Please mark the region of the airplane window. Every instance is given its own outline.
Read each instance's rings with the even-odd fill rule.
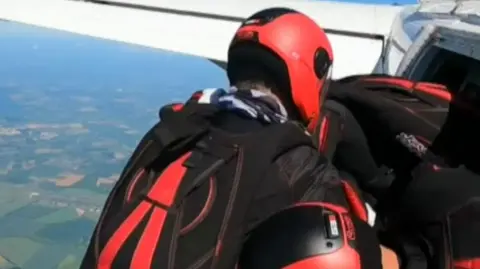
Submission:
[[[433,59],[429,64],[427,69],[420,79],[426,81],[440,83],[445,85],[453,92],[458,92],[463,84],[467,80],[467,76],[472,70],[477,69],[479,65],[479,61],[473,58],[468,57],[454,52],[439,48]]]
[[[73,269],[78,267],[93,229],[109,190],[116,180],[132,150],[145,131],[157,120],[157,112],[161,105],[171,101],[184,100],[192,91],[205,87],[221,87],[226,85],[226,79],[221,69],[206,60],[164,52],[158,50],[98,39],[9,22],[0,22],[0,268],[45,269]]]
[[[458,91],[460,86],[461,86],[467,76],[469,63],[472,59],[462,55],[443,49],[438,49],[438,51],[435,56],[435,57],[429,65],[429,68],[425,74],[423,79],[432,82],[440,83],[446,85],[450,89],[454,91]]]

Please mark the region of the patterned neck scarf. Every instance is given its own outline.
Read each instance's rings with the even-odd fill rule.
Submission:
[[[284,106],[275,98],[266,93],[255,90],[239,90],[233,87],[229,91],[221,88],[210,88],[196,93],[200,94],[199,103],[208,104],[216,104],[220,109],[230,111],[268,123],[282,123],[288,120],[288,115]]]

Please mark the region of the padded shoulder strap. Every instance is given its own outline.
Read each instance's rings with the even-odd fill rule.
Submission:
[[[170,140],[176,140],[180,138],[185,138],[197,133],[200,130],[208,129],[210,127],[210,123],[209,119],[217,114],[219,111],[217,107],[209,104],[188,103],[180,107],[174,108],[170,106],[163,107],[160,112],[161,123],[167,128],[156,133],[165,145],[173,142]]]
[[[146,166],[151,167],[155,165],[159,162],[166,162],[165,158],[172,161],[193,147],[203,136],[209,132],[211,125],[209,119],[220,111],[215,106],[207,104],[200,104],[191,102],[180,107],[165,106],[161,109],[159,114],[161,118],[160,122],[153,131],[158,143],[162,145],[162,148],[146,162]],[[163,155],[166,151],[170,154]]]

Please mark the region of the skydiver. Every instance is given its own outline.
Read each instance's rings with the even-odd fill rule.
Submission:
[[[358,182],[361,188],[376,196],[383,192],[391,183],[393,177],[385,174],[409,172],[420,159],[402,144],[399,139],[408,140],[410,135],[427,145],[432,144],[446,119],[451,95],[446,87],[438,84],[418,82],[412,82],[405,78],[373,74],[352,76],[337,80],[331,81],[327,99],[322,110],[322,115],[313,132],[314,139],[322,152],[327,155],[340,170],[347,170]],[[434,154],[440,154],[441,149],[437,146],[430,149]]]
[[[412,171],[413,179],[398,199],[394,213],[388,216],[389,222],[386,230],[379,231],[379,240],[370,227],[345,208],[327,203],[299,203],[275,214],[255,228],[249,235],[239,259],[239,268],[259,269],[268,268],[302,269],[331,268],[367,269],[374,268],[392,269],[396,268],[409,269],[480,269],[480,177],[466,168],[437,168],[431,163],[424,163]],[[381,245],[381,253],[375,250]]]
[[[431,134],[436,131],[417,124],[423,121],[409,111],[382,99],[378,92],[371,95],[363,88],[344,87],[330,95],[341,101],[330,103],[329,112],[338,113],[327,116],[340,116],[340,130],[327,133],[339,136],[326,138],[338,143],[331,153],[340,160],[335,160],[347,174],[355,174],[361,179],[368,175],[368,169],[377,172],[374,159],[384,157],[385,152],[371,151],[371,144],[381,143],[388,154],[396,155],[400,160],[384,163],[394,166],[398,176],[392,177],[396,186],[392,191],[392,180],[377,186],[375,196],[379,199],[380,217],[385,226],[377,228],[380,239],[376,241],[367,225],[359,220],[356,215],[344,208],[326,203],[301,203],[286,209],[274,215],[253,230],[244,246],[239,262],[239,268],[341,268],[373,268],[372,262],[378,259],[378,253],[366,253],[371,246],[365,246],[365,236],[374,244],[387,245],[389,249],[382,247],[382,268],[430,269],[435,268],[480,269],[480,176],[467,168],[478,169],[478,159],[468,159],[479,147],[465,151],[468,145],[477,145],[478,141],[470,141],[472,130],[464,136],[467,126],[480,122],[472,113],[458,106],[466,101],[451,100],[446,88],[435,84],[425,85],[424,91],[442,98],[435,100],[441,106],[444,101],[452,101],[449,114],[439,136],[442,143],[451,143],[456,146],[429,147],[420,145],[418,140],[401,141],[396,133],[411,132],[417,136]],[[363,159],[374,164],[362,171]],[[350,166],[345,157],[336,155],[350,155]],[[408,169],[408,173],[399,173],[401,169]],[[327,142],[320,138],[320,147]],[[383,190],[388,195],[379,196]],[[330,90],[335,92],[333,82]],[[447,150],[455,148],[454,154]],[[373,182],[366,182],[371,188]],[[327,155],[330,150],[323,149]],[[347,142],[347,146],[338,144]],[[460,162],[466,166],[457,166]],[[347,106],[357,113],[352,113]],[[357,246],[355,251],[350,246]]]
[[[386,98],[382,91],[367,90],[364,84],[353,83],[349,85],[332,83],[328,98],[330,102],[330,113],[323,113],[330,119],[334,118],[341,123],[342,128],[334,138],[336,146],[331,153],[334,157],[334,165],[348,175],[354,175],[362,189],[373,196],[377,202],[377,211],[378,215],[376,227],[379,231],[380,241],[394,250],[398,256],[403,268],[423,269],[430,268],[462,268],[475,269],[480,268],[480,182],[478,154],[478,130],[471,127],[480,124],[480,119],[474,105],[478,100],[467,99],[472,96],[461,92],[452,93],[444,87],[433,84],[414,83],[416,87],[421,86],[420,95],[415,96],[413,88],[403,93],[410,97],[410,104],[416,104],[416,109],[406,109],[405,105],[392,98]],[[434,111],[418,109],[419,102],[413,101],[426,96],[436,109],[447,107],[448,111],[433,124],[434,116],[428,121],[417,112]],[[388,166],[389,170],[380,169],[381,166]],[[422,97],[422,92],[429,94]],[[316,136],[322,136],[317,132]]]
[[[333,59],[332,48],[324,31],[310,18],[291,9],[273,8],[255,13],[243,23],[235,34],[228,51],[227,74],[232,87],[228,89],[208,89],[194,93],[186,103],[165,106],[160,111],[161,121],[146,134],[137,147],[108,198],[81,266],[82,269],[139,268],[234,268],[245,237],[252,229],[268,217],[285,207],[302,201],[325,202],[352,210],[360,221],[367,221],[366,210],[348,183],[342,181],[333,167],[324,156],[318,154],[305,128],[318,115],[329,81]],[[370,251],[380,258],[380,247],[375,243]],[[380,261],[373,259],[371,269],[379,268]]]

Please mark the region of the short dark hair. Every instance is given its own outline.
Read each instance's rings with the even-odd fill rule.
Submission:
[[[285,90],[278,86],[277,82],[273,75],[270,74],[267,69],[262,68],[262,66],[249,65],[245,64],[246,65],[240,66],[237,70],[235,78],[235,81],[231,81],[231,85],[235,87],[240,90],[249,90],[253,89],[258,90],[264,90],[268,89],[271,93],[278,97],[281,101],[288,113],[290,118],[294,120],[300,120],[301,118],[298,111],[289,94],[286,93]]]
[[[263,88],[268,89],[273,92],[271,93],[278,94],[278,89],[274,80],[271,75],[269,75],[267,71],[262,68],[258,66],[250,65],[246,64],[240,68],[236,75],[235,81],[231,81],[232,85],[236,87],[240,90],[248,90],[253,89],[260,90]]]

